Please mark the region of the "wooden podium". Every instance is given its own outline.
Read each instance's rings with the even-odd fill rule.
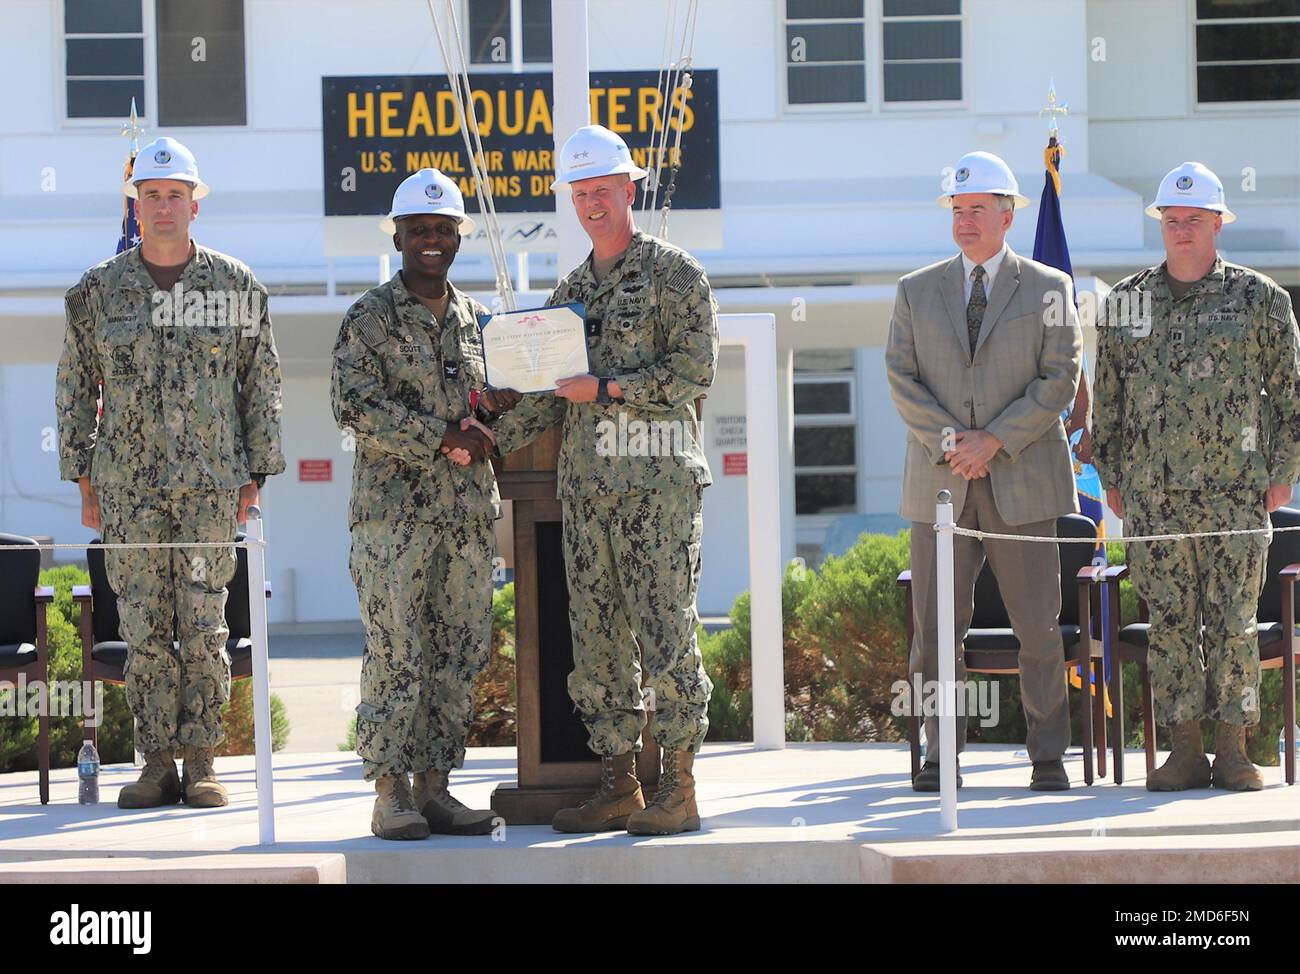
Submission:
[[[517,783],[496,787],[491,798],[491,808],[509,824],[549,824],[558,809],[574,806],[589,797],[600,782],[600,761],[587,745],[588,734],[569,697],[566,680],[573,667],[572,640],[568,616],[568,590],[562,538],[562,506],[556,498],[556,466],[562,428],[556,426],[525,448],[494,463],[502,499],[512,500],[515,577],[517,740]],[[645,790],[658,783],[659,754],[647,724],[636,770]]]

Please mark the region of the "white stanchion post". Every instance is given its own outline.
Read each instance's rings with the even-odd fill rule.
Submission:
[[[768,315],[725,315],[718,317],[723,344],[738,342],[745,348],[745,375],[748,455],[747,482],[751,610],[752,717],[755,748],[782,749],[785,745],[785,719],[781,553],[779,526],[781,522],[778,399],[772,387],[777,374],[775,317]]]
[[[260,845],[275,844],[271,718],[269,680],[269,639],[265,591],[266,583],[265,550],[261,543],[264,539],[264,527],[259,507],[251,506],[248,510],[246,537],[253,543],[247,550],[251,636],[253,644],[253,670],[255,763]]]
[[[937,622],[938,626],[938,675],[941,689],[939,718],[940,730],[940,831],[953,833],[958,829],[957,808],[957,777],[955,648],[954,564],[954,519],[950,491],[944,489],[938,493],[936,507]]]

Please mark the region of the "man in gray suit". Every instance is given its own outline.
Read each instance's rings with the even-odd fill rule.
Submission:
[[[950,490],[958,526],[996,533],[1054,537],[1057,516],[1079,510],[1066,434],[1059,414],[1073,402],[1080,373],[1082,342],[1068,275],[1015,253],[1004,243],[1015,209],[1028,205],[1006,163],[990,153],[972,152],[960,159],[941,204],[953,210],[953,236],[962,254],[913,272],[900,279],[885,358],[893,399],[908,431],[901,514],[912,522],[911,549],[915,635],[908,668],[928,681],[938,680],[935,503],[939,490]],[[1061,759],[1071,735],[1060,629],[1060,565],[1055,544],[954,537],[956,678],[967,677],[960,645],[972,618],[974,586],[985,557],[989,558],[1020,647],[1019,664],[1034,790],[1067,790],[1070,784]],[[913,782],[914,791],[938,791],[940,759],[938,718],[926,717],[927,761]],[[958,716],[958,752],[965,744],[965,718]]]

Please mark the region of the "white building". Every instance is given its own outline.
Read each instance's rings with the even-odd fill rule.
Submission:
[[[782,552],[815,557],[833,520],[846,513],[895,513],[899,497],[904,433],[888,395],[882,359],[896,280],[903,273],[954,253],[947,212],[934,204],[943,171],[966,151],[982,147],[1006,158],[1035,202],[1042,188],[1046,120],[1040,116],[1051,80],[1070,111],[1061,121],[1065,220],[1077,278],[1111,281],[1162,259],[1157,224],[1141,215],[1163,173],[1184,160],[1199,159],[1221,174],[1239,220],[1222,233],[1225,256],[1262,270],[1298,294],[1300,238],[1300,3],[1295,0],[701,0],[693,63],[718,70],[723,246],[701,252],[723,310],[775,312],[783,369],[794,369],[794,401],[782,394]],[[290,469],[266,488],[274,623],[355,620],[346,520],[351,464],[328,408],[329,355],[340,318],[357,292],[379,279],[375,257],[326,259],[322,213],[322,76],[443,73],[426,4],[418,0],[4,0],[0,5],[0,70],[8,97],[0,122],[0,530],[85,541],[74,485],[58,482],[52,385],[63,334],[62,292],[88,267],[111,254],[118,232],[125,104],[137,96],[149,134],[171,134],[193,148],[212,190],[193,232],[202,243],[244,258],[271,290],[274,328],[284,367],[284,443]],[[700,610],[723,614],[747,583],[744,476],[724,455],[745,452],[740,351],[727,349],[704,418],[716,483],[706,494],[706,550]],[[668,0],[590,0],[592,71],[660,69]],[[509,0],[458,0],[472,50],[509,33]],[[522,0],[524,53],[529,71],[549,69],[549,0]],[[481,296],[492,286],[488,260],[465,253],[452,279]],[[1037,206],[1019,213],[1009,241],[1020,253],[1031,253]],[[554,254],[531,258],[532,287],[544,290],[556,277]],[[300,480],[302,460],[331,460],[330,481]],[[200,37],[212,56],[193,60]]]

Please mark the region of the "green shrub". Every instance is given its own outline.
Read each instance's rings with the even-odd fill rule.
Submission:
[[[222,716],[225,738],[216,753],[223,756],[255,754],[255,731],[252,680],[242,679],[232,682],[230,699],[223,708]],[[283,750],[288,741],[290,726],[285,706],[279,696],[272,692],[270,700],[272,752]]]

